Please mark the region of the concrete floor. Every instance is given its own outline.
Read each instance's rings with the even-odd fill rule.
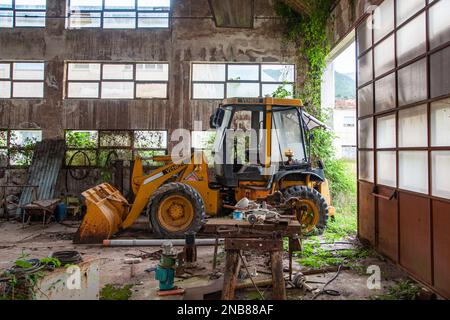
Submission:
[[[71,228],[55,223],[45,226],[36,222],[23,228],[20,223],[0,221],[0,272],[12,266],[14,262],[23,254],[28,254],[27,258],[42,258],[48,256],[54,251],[65,250],[76,250],[82,253],[84,259],[99,259],[100,265],[100,288],[108,284],[132,284],[133,293],[130,299],[157,299],[156,290],[158,283],[154,279],[154,273],[148,273],[143,270],[156,266],[158,259],[146,259],[141,263],[134,265],[134,276],[129,265],[124,263],[127,254],[140,254],[142,250],[146,252],[154,252],[160,248],[154,247],[103,247],[99,245],[74,245],[71,241],[71,236],[76,230],[76,226]],[[377,257],[370,257],[356,263],[362,267],[357,270],[343,270],[338,277],[327,289],[339,290],[341,296],[319,295],[317,300],[331,299],[335,300],[362,299],[368,299],[373,296],[386,293],[388,288],[397,282],[405,280],[407,276],[392,264]],[[217,279],[217,273],[213,273],[212,267],[213,247],[199,247],[198,252],[198,268],[190,270],[191,275],[186,275],[186,279],[177,279],[178,285],[186,289],[192,299],[198,296],[198,290],[191,289],[210,285],[210,291],[220,291],[221,285],[221,279]],[[270,270],[266,265],[268,257],[263,255],[251,255],[246,256],[251,272],[257,272],[256,280],[270,278]],[[382,278],[380,290],[368,290],[367,285],[368,275],[364,273],[365,267],[377,264],[381,270]],[[121,236],[121,238],[149,238],[149,233],[143,224]],[[311,286],[320,288],[336,273],[333,272],[306,277],[308,281],[320,282]],[[313,294],[296,289],[288,290],[288,299],[311,299]],[[241,299],[255,299],[255,294],[251,288],[237,293],[237,297]],[[222,272],[224,261],[224,252],[220,247],[219,252],[217,271]],[[294,274],[299,271],[306,272],[309,270],[302,269],[294,260]],[[270,288],[265,291],[265,297],[270,299]],[[288,258],[286,254],[284,263],[287,270]],[[172,297],[172,299],[182,299],[182,297]],[[211,299],[221,297],[212,295]]]

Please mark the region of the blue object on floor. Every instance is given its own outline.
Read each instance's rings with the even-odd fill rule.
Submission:
[[[61,203],[56,206],[54,214],[55,216],[55,220],[58,222],[64,221],[67,215],[67,208],[65,204],[63,203]]]

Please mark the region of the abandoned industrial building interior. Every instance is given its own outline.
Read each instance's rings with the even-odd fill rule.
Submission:
[[[445,300],[450,298],[450,14],[450,0],[0,0],[0,300],[177,300],[334,300]]]

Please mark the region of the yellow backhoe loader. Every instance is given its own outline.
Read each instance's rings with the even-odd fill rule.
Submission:
[[[308,147],[311,142],[310,129],[326,126],[304,112],[301,100],[295,99],[253,98],[234,98],[225,100],[210,118],[210,126],[217,132],[212,153],[214,157],[214,173],[210,174],[204,152],[197,152],[176,162],[169,156],[159,156],[152,159],[158,162],[165,162],[163,166],[144,176],[141,158],[137,158],[134,164],[131,185],[135,200],[131,205],[120,192],[110,184],[105,183],[83,192],[87,207],[87,212],[74,239],[75,243],[98,243],[131,226],[142,213],[146,211],[153,232],[162,237],[180,237],[190,230],[196,232],[201,229],[205,216],[216,216],[226,212],[225,207],[233,206],[244,197],[255,202],[277,196],[287,201],[292,198],[300,199],[303,210],[307,212],[298,217],[305,232],[309,232],[315,228],[321,232],[326,226],[329,215],[334,215],[334,209],[331,204],[328,182],[325,177],[322,163],[319,160],[316,166],[312,165]]]

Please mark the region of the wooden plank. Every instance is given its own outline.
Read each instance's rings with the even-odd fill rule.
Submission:
[[[224,275],[224,279],[222,295],[222,300],[234,300],[235,296],[235,293],[237,278],[240,269],[241,261],[239,255],[239,250],[228,250],[226,253],[226,261]]]

